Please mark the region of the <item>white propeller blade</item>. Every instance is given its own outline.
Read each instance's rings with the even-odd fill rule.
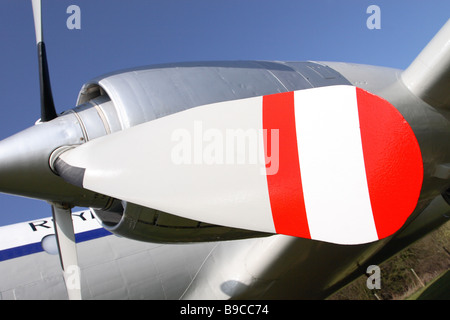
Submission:
[[[34,21],[35,25],[36,41],[37,44],[41,42],[43,42],[42,21],[41,0],[32,0],[32,4]]]
[[[420,194],[423,172],[421,153],[413,131],[398,111],[388,102],[361,89],[350,86],[331,86],[212,104],[191,109],[146,123],[114,134],[97,139],[63,153],[54,165],[64,179],[88,189],[133,203],[192,219],[225,226],[283,234],[342,244],[356,244],[370,242],[389,236],[398,230],[415,208]]]
[[[60,260],[64,275],[65,282],[68,294],[70,300],[81,300],[80,273],[80,269],[78,265],[75,236],[72,218],[70,209],[67,209],[55,204],[52,204],[53,219],[57,241]]]

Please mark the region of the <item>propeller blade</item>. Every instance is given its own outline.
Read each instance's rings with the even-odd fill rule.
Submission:
[[[423,181],[423,167],[420,149],[412,129],[398,111],[386,100],[353,86],[330,86],[224,102],[194,108],[133,127],[89,142],[64,152],[53,165],[57,172],[67,181],[87,189],[140,205],[199,221],[226,226],[281,234],[342,244],[357,244],[375,241],[391,235],[399,229],[416,207]]]
[[[51,87],[45,46],[43,38],[42,17],[41,0],[32,0],[33,14],[35,25],[36,39],[38,55],[39,71],[40,87],[41,109],[41,121],[46,122],[51,120],[57,117],[56,109],[55,109]]]
[[[63,272],[67,291],[70,300],[81,300],[81,288],[80,269],[78,265],[75,236],[70,208],[66,208],[57,204],[52,204],[52,208],[53,220],[58,247],[58,251]]]

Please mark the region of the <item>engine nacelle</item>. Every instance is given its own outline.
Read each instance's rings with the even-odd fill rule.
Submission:
[[[114,107],[96,102],[90,104],[95,105],[103,121],[109,124],[111,132],[127,129],[136,125],[191,108],[218,102],[233,100],[316,87],[344,84],[351,84],[341,74],[322,64],[314,62],[276,62],[254,61],[236,61],[228,62],[191,62],[150,66],[112,73],[94,79],[83,86],[78,97],[77,105],[89,104],[94,98],[105,97],[111,101]]]
[[[191,108],[212,103],[316,87],[343,84],[350,84],[341,74],[322,64],[313,62],[275,62],[253,61],[235,61],[233,62],[221,62],[183,63],[151,66],[109,74],[92,80],[84,85],[79,94],[76,108],[69,111],[77,117],[84,136],[84,142],[119,131],[178,112]],[[142,241],[169,243],[228,240],[264,236],[268,234],[213,225],[178,217],[171,214],[114,200],[117,205],[104,209],[91,209],[106,229],[118,235]]]
[[[214,225],[188,219],[179,217],[171,214],[125,202],[117,202],[107,211],[100,210],[91,208],[91,212],[101,221],[103,227],[107,230],[119,236],[141,241],[159,243],[178,243],[219,241],[259,237],[271,235],[271,234]]]

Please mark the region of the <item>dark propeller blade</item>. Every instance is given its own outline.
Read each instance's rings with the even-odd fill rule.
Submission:
[[[33,9],[33,14],[35,22],[36,35],[36,39],[38,55],[40,86],[41,108],[41,121],[46,122],[51,120],[57,117],[57,115],[54,104],[50,82],[45,44],[44,45],[43,37],[41,15],[41,1],[32,1]]]
[[[46,122],[51,120],[57,117],[57,115],[54,104],[51,87],[48,68],[45,45],[44,42],[39,42],[37,45],[38,52],[39,70],[40,86],[41,108],[41,121]]]

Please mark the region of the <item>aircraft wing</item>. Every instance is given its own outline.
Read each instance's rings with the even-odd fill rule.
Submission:
[[[450,108],[450,18],[441,29],[410,65],[401,75],[402,80],[409,90],[422,100],[435,107],[441,107]]]

